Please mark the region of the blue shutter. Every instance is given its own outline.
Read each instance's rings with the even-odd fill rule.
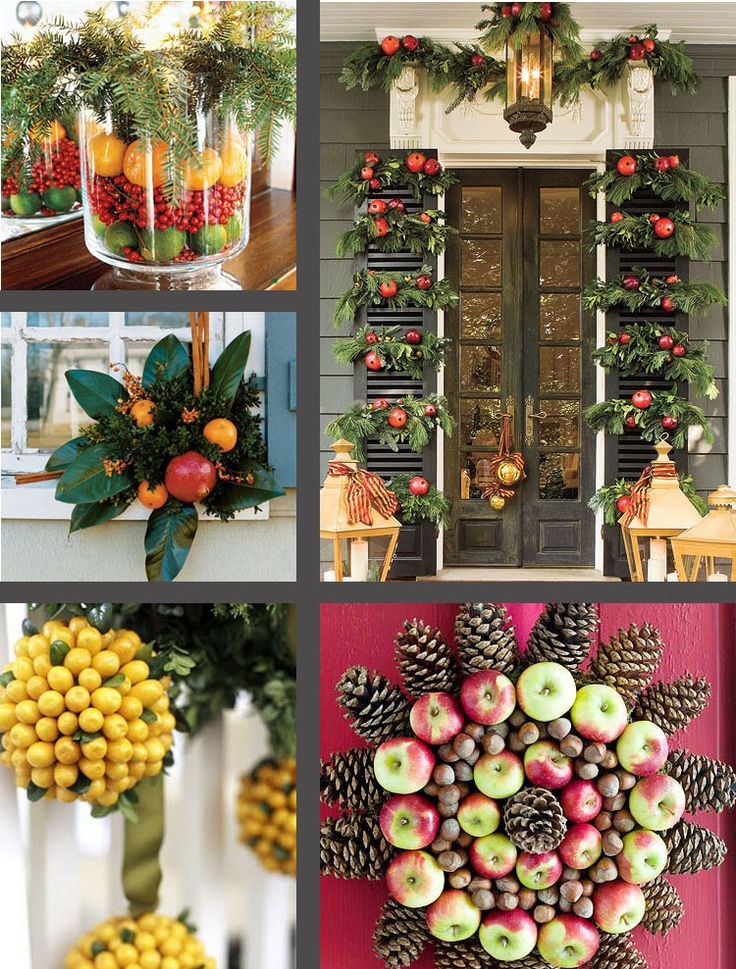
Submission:
[[[276,478],[283,487],[296,487],[296,318],[294,313],[266,313],[266,426],[269,462],[274,467]]]

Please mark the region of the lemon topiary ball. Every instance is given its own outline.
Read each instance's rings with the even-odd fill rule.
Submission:
[[[253,849],[263,866],[268,870],[291,875],[296,874],[296,762],[293,757],[288,759],[263,761],[250,772],[242,777],[238,805],[238,817],[241,841]]]
[[[102,633],[82,617],[74,617],[68,624],[53,620],[44,624],[40,633],[20,638],[15,645],[15,660],[6,666],[0,680],[0,733],[2,737],[1,762],[14,768],[17,786],[27,789],[32,800],[43,797],[65,801],[81,799],[103,807],[113,807],[121,794],[131,789],[140,779],[157,775],[173,742],[174,716],[169,710],[168,680],[151,678],[148,662],[138,656],[146,651],[137,633],[123,628]]]

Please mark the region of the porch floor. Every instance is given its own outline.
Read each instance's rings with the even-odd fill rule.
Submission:
[[[418,577],[418,582],[446,581],[492,581],[501,582],[518,581],[599,582],[621,582],[619,578],[603,576],[598,570],[591,568],[507,568],[503,567],[487,568],[449,567],[439,571],[436,576]]]

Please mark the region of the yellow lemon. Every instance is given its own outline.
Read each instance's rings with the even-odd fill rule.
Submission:
[[[116,712],[120,707],[122,703],[122,697],[118,691],[109,687],[102,687],[94,691],[91,697],[92,705],[106,716]]]
[[[103,637],[99,630],[88,625],[77,634],[76,645],[81,648],[85,649],[93,656],[102,649],[103,643]]]
[[[102,683],[102,677],[99,672],[91,667],[89,667],[82,670],[78,676],[78,683],[91,693],[100,687]]]
[[[79,726],[84,732],[89,734],[96,733],[102,730],[105,718],[102,712],[92,707],[89,707],[81,712],[79,716]]]
[[[60,732],[65,735],[70,736],[78,729],[78,718],[76,713],[68,710],[59,717],[57,722]]]
[[[242,141],[230,137],[224,141],[221,151],[221,170],[219,180],[224,187],[235,187],[246,179],[248,167],[248,156],[246,148]]]
[[[65,710],[65,703],[64,696],[60,693],[54,690],[48,690],[42,693],[38,699],[38,708],[44,716],[51,717],[57,717]]]
[[[27,760],[32,767],[41,768],[49,768],[54,762],[55,758],[54,751],[54,747],[51,743],[42,741],[37,741],[28,748],[27,755]]]
[[[47,674],[47,680],[50,688],[62,694],[66,694],[74,685],[74,677],[70,670],[65,667],[52,667]]]
[[[93,668],[100,673],[103,679],[109,678],[115,675],[118,671],[120,667],[120,661],[118,655],[111,650],[105,649],[98,653],[93,657],[92,664]]]
[[[101,130],[88,141],[88,155],[90,159],[90,166],[96,175],[107,177],[114,177],[123,173],[123,166],[127,145],[124,141]]]
[[[59,736],[59,731],[56,719],[49,717],[43,717],[36,723],[35,728],[39,740],[50,742],[56,741]]]
[[[65,700],[67,708],[74,713],[79,713],[85,709],[90,705],[90,692],[81,686],[75,686],[66,693]]]
[[[81,759],[81,750],[80,745],[69,736],[65,736],[58,739],[54,748],[55,757],[59,763],[66,765],[76,764]]]

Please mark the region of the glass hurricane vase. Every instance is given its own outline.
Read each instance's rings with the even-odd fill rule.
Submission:
[[[32,133],[25,147],[28,177],[21,178],[18,170],[13,171],[11,166],[3,170],[1,187],[3,218],[29,224],[52,223],[63,221],[81,209],[81,188],[80,155],[76,126],[67,126],[55,120],[48,130],[40,134]]]

